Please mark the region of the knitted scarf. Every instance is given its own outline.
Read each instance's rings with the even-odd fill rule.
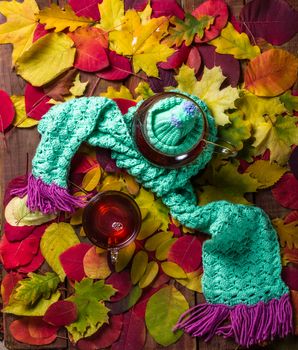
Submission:
[[[52,107],[39,123],[38,130],[42,137],[34,158],[32,171],[26,188],[15,190],[14,194],[20,196],[28,195],[27,205],[32,211],[37,210],[47,213],[61,210],[70,212],[86,204],[81,198],[73,197],[67,190],[67,180],[71,159],[83,141],[91,145],[110,149],[118,167],[125,169],[147,188],[160,197],[170,210],[172,216],[186,226],[209,234],[211,238],[203,243],[203,266],[204,272],[202,282],[206,303],[196,305],[181,316],[175,328],[183,329],[191,335],[203,337],[206,341],[217,335],[233,338],[239,345],[248,347],[252,345],[278,336],[283,337],[293,332],[292,310],[288,288],[280,278],[281,264],[277,235],[268,217],[263,210],[258,207],[234,204],[226,201],[216,201],[204,206],[198,206],[195,194],[189,179],[204,168],[213,155],[213,144],[207,144],[200,155],[194,162],[178,169],[166,169],[151,164],[140,153],[134,143],[131,132],[132,117],[142,102],[129,110],[127,114],[122,115],[114,101],[100,97],[74,99]],[[168,115],[169,104],[161,107],[167,127],[172,127],[172,132],[167,132],[161,135],[172,135],[175,140],[188,135],[196,126],[192,125],[188,113],[193,110],[189,105],[182,107],[186,112],[183,120],[175,120],[177,110]],[[204,102],[193,96],[189,96],[204,110],[209,124],[208,141],[215,141],[217,131],[213,119]],[[157,140],[152,135],[152,142],[164,148],[167,142],[164,136]],[[180,127],[182,122],[187,128],[178,132],[174,127]],[[153,125],[153,131],[158,129],[163,130],[164,126]],[[173,100],[180,107],[181,101]]]

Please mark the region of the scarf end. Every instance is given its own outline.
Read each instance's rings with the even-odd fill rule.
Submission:
[[[68,212],[74,212],[77,208],[85,206],[84,196],[78,197],[72,196],[67,190],[67,189],[59,186],[54,183],[50,184],[43,182],[41,178],[36,179],[31,173],[28,178],[28,183],[25,187],[12,190],[10,194],[23,198],[27,193],[28,197],[26,204],[30,211],[35,211],[37,210],[45,214],[54,213],[60,210]]]
[[[197,305],[182,314],[175,327],[174,330],[181,329],[193,336],[202,337],[206,342],[212,339],[213,335],[219,335],[225,338],[232,338],[235,342],[244,347],[248,347],[265,341],[272,340],[276,337],[284,337],[293,333],[293,313],[289,295],[285,294],[279,299],[273,299],[266,303],[260,302],[254,305],[250,305],[240,304],[232,307],[222,304],[211,304],[207,303]]]

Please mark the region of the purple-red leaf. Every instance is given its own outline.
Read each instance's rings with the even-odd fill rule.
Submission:
[[[30,84],[28,83],[26,84],[25,93],[25,107],[27,116],[37,120],[40,120],[45,113],[53,106],[47,103],[50,99],[44,92],[42,88],[34,87]]]
[[[298,146],[296,146],[292,152],[289,159],[289,165],[292,172],[297,180],[298,180]]]
[[[142,350],[144,346],[146,338],[146,330],[145,326],[144,319],[135,314],[132,309],[124,315],[123,326],[120,337],[117,342],[112,345],[111,350]]]
[[[223,75],[227,77],[227,83],[233,87],[237,86],[240,76],[240,66],[239,61],[235,59],[232,55],[224,54],[219,54],[215,52],[215,47],[210,45],[201,45],[198,47],[201,55],[202,60],[205,66],[209,69],[213,68],[215,66],[220,66],[222,70]]]
[[[83,339],[79,340],[77,344],[76,344],[79,350],[95,350],[107,348],[113,344],[119,338],[123,324],[123,314],[119,315],[113,315],[109,320],[109,324],[104,324],[95,334],[90,337]]]
[[[101,148],[97,148],[96,151],[96,157],[101,167],[107,172],[116,173],[120,173],[121,171],[122,170],[117,167],[115,160],[111,158],[111,152],[109,149]]]
[[[190,66],[189,67],[194,69],[195,75],[198,72],[201,66],[201,58],[200,53],[197,47],[192,47],[189,54],[187,59],[186,61],[186,65]]]
[[[44,258],[40,250],[38,252],[33,258],[29,264],[22,266],[17,270],[21,273],[26,273],[33,272],[39,269],[44,262],[45,259]]]
[[[117,291],[115,295],[111,297],[110,301],[113,302],[118,301],[122,299],[128,295],[132,287],[132,284],[130,278],[130,273],[127,271],[123,271],[119,273],[114,273],[106,279],[106,284],[109,284],[113,286]]]
[[[84,268],[83,263],[83,259],[88,250],[93,246],[90,244],[84,243],[80,243],[68,249],[60,255],[60,261],[67,277],[72,280],[81,281],[85,276]]]
[[[7,239],[11,242],[20,241],[24,239],[30,235],[33,232],[36,227],[37,226],[13,226],[6,222],[5,221],[4,227],[4,231]]]
[[[292,173],[287,173],[282,176],[282,177],[276,184],[272,190],[272,193],[277,202],[283,206],[284,207],[292,209],[298,209],[298,181]]]
[[[164,87],[171,86],[175,87],[177,84],[176,80],[174,78],[174,71],[172,70],[167,70],[160,68],[159,69],[159,78],[151,77],[149,77],[149,83],[151,88],[155,93],[162,92],[164,91]]]
[[[188,235],[179,238],[171,247],[168,254],[168,261],[173,262],[177,264],[186,272],[192,272],[197,270],[201,266],[202,262],[202,245],[200,240],[194,236]]]
[[[102,3],[102,0],[69,0],[68,2],[78,17],[79,16],[86,17],[90,17],[94,19],[95,21],[99,21],[100,17],[99,9],[98,8],[98,4]]]
[[[41,317],[22,317],[21,319],[15,320],[10,324],[9,329],[12,336],[18,341],[26,344],[33,345],[44,345],[52,343],[57,337],[57,332],[58,328],[48,324],[43,321]]]
[[[191,48],[190,46],[186,46],[184,42],[171,56],[169,56],[166,62],[163,62],[159,63],[159,67],[163,69],[176,69],[180,67],[188,58]]]
[[[193,16],[199,19],[201,17],[206,15],[214,17],[214,22],[210,25],[209,29],[204,31],[204,35],[202,39],[196,34],[195,41],[199,43],[207,42],[217,37],[225,26],[227,22],[228,18],[228,9],[227,5],[224,0],[207,0],[197,7],[192,13]]]
[[[152,9],[152,18],[160,17],[162,16],[166,16],[170,17],[175,16],[181,19],[184,19],[184,11],[180,5],[178,4],[176,0],[151,0],[150,2]],[[124,0],[125,8],[125,10],[132,9],[132,8],[138,11],[143,11],[147,4],[148,4],[148,0]]]
[[[289,287],[290,289],[298,291],[298,270],[296,267],[292,266],[287,266],[282,268],[282,277],[285,282]]]
[[[76,304],[70,301],[62,300],[54,303],[48,308],[43,318],[43,321],[58,327],[68,325],[76,321],[78,315],[77,313],[77,309]]]
[[[109,65],[108,67],[104,69],[99,71],[97,74],[97,76],[103,79],[116,81],[114,80],[122,80],[128,77],[132,72],[131,64],[130,63],[129,59],[123,56],[119,55],[113,51],[108,51],[108,55]]]
[[[242,9],[240,16],[242,26],[241,29],[249,35],[255,38],[262,38],[274,45],[282,45],[291,39],[298,31],[298,12],[293,9],[286,0],[254,0],[247,3]]]
[[[0,90],[0,132],[4,132],[11,124],[13,120],[15,115],[15,111],[13,103],[10,98],[8,94],[3,90]]]
[[[26,175],[21,175],[23,176],[19,176],[11,180],[6,187],[3,202],[3,206],[5,207],[10,201],[15,196],[11,194],[11,191],[15,189],[22,189],[27,186],[28,178]]]
[[[9,300],[9,299],[14,288],[18,282],[19,281],[23,279],[23,277],[21,274],[14,272],[9,272],[11,273],[6,274],[3,279],[1,283],[1,291],[2,301],[4,306],[8,304]]]

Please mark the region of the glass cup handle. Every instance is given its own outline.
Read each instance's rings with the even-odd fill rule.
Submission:
[[[112,264],[115,265],[118,259],[119,249],[117,248],[113,248],[109,249],[111,261]]]
[[[233,145],[226,141],[223,141],[227,143],[232,146],[230,148],[226,147],[210,141],[204,139],[204,142],[208,144],[211,144],[215,146],[214,149],[214,153],[216,153],[220,154],[224,156],[231,157],[236,157],[238,153],[234,148]]]

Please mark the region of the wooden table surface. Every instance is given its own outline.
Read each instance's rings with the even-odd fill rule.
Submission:
[[[11,132],[8,132],[4,139],[2,134],[0,134],[0,172],[1,176],[0,191],[1,204],[5,187],[10,180],[17,176],[25,174],[28,162],[30,172],[31,162],[34,155],[39,138],[36,128],[26,129],[18,129],[14,128]],[[185,334],[176,344],[165,348],[155,343],[148,333],[144,350],[158,349],[177,350],[237,350],[241,348],[233,342],[226,340],[220,337],[215,337],[211,342],[207,343],[191,337]],[[11,68],[11,45],[0,45],[0,89],[3,89],[10,94],[23,95],[25,83]],[[46,346],[31,346],[22,344],[17,342],[12,338],[7,330],[7,326],[14,316],[6,316],[4,320],[4,331],[5,344],[7,348],[12,349],[74,349],[65,337],[66,335],[62,332],[55,342]],[[282,216],[287,210],[281,207],[272,199],[270,191],[263,191],[253,196],[255,204],[263,208],[269,214],[271,218]],[[112,86],[116,87],[120,83],[110,82],[99,80],[92,74],[82,73],[81,76],[84,81],[89,80],[87,95],[99,95],[100,92],[106,90],[107,86]],[[250,349],[294,350],[298,350],[298,337],[292,336],[261,347],[258,346]],[[185,296],[191,304],[197,303],[203,300],[202,295],[196,295],[190,291],[180,286],[175,285]],[[236,17],[247,0],[226,0],[233,13]],[[204,1],[196,0],[182,0],[180,2],[186,12],[190,12]],[[282,47],[293,53],[297,54],[298,44],[298,35]],[[62,7],[66,1],[37,0],[39,7],[42,8],[56,2]],[[138,82],[138,78],[131,76],[125,84],[129,87],[135,87]],[[287,0],[292,6],[298,9],[298,0]],[[5,18],[0,15],[0,23],[4,22]]]

